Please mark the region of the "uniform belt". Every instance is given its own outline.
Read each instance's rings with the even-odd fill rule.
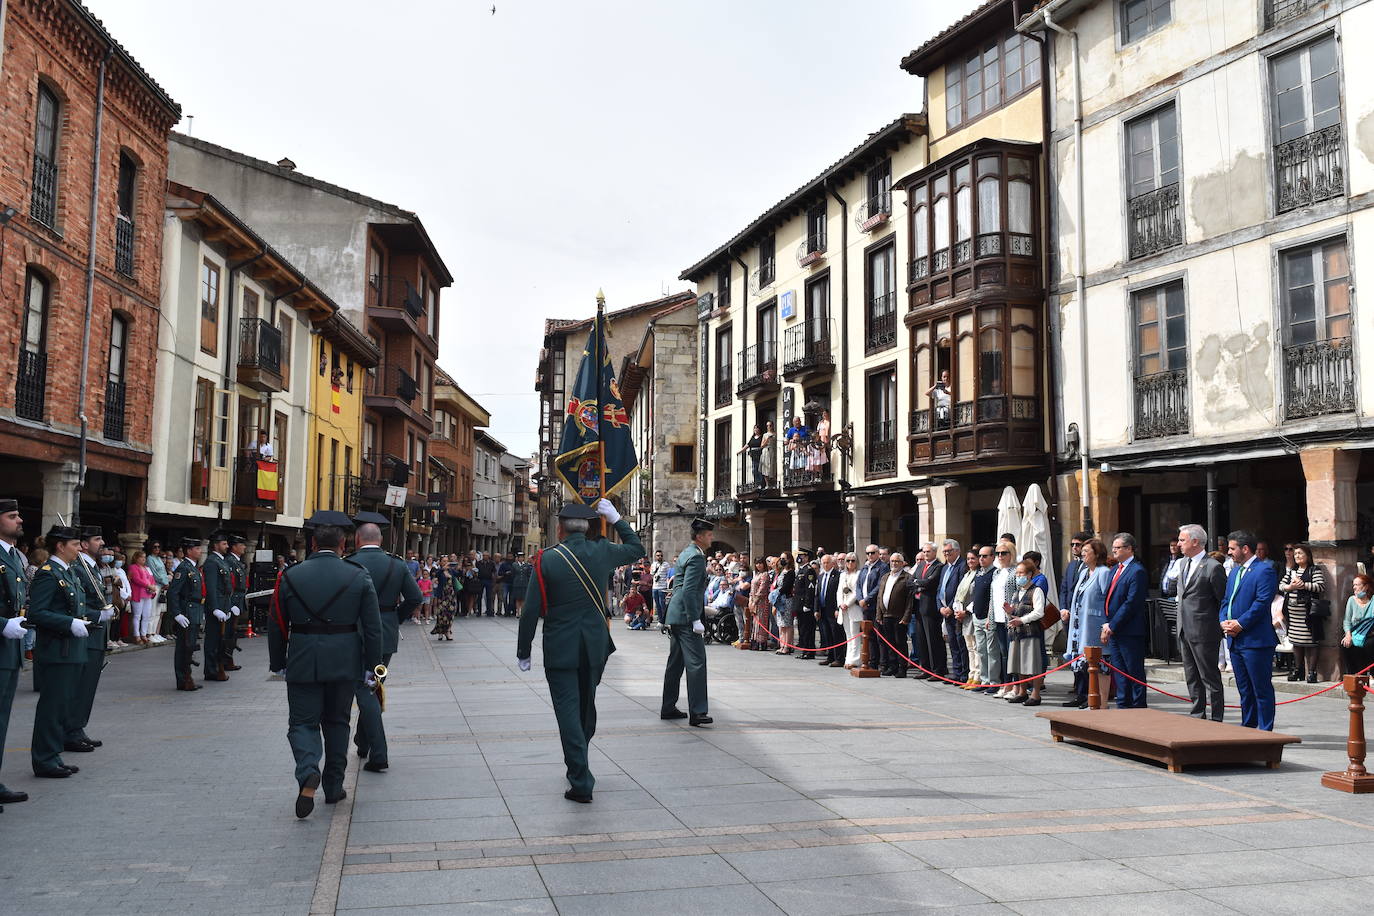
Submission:
[[[356,624],[321,624],[317,623],[299,624],[292,623],[291,628],[291,633],[310,635],[331,635],[357,632]]]

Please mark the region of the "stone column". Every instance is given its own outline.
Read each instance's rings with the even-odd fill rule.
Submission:
[[[861,555],[863,550],[873,539],[872,531],[874,499],[870,497],[864,496],[850,496],[848,500],[849,508],[853,521],[853,537],[854,551]]]
[[[928,528],[923,523],[921,539],[938,543],[947,538],[956,539],[966,550],[970,541],[969,525],[970,521],[968,502],[969,490],[964,485],[952,484],[928,488],[931,522]]]
[[[932,539],[932,534],[935,522],[935,518],[932,493],[937,487],[926,486],[917,488],[912,491],[916,504],[917,529],[915,536],[918,547],[921,542]],[[905,544],[895,544],[892,548],[904,551],[907,549]]]
[[[791,513],[792,532],[791,543],[792,550],[794,557],[797,549],[804,548],[809,551],[814,548],[813,539],[813,512],[810,504],[798,501],[792,501],[788,503]]]
[[[1341,621],[1344,610],[1344,596],[1348,595],[1358,559],[1356,482],[1360,461],[1360,452],[1335,448],[1315,448],[1301,451],[1300,456],[1305,476],[1309,542],[1314,550],[1314,562],[1322,566],[1326,579],[1325,597],[1331,601],[1331,615],[1325,620],[1318,674],[1323,681],[1335,680],[1340,674],[1339,644],[1343,629]]]
[[[748,532],[748,556],[751,563],[754,558],[766,555],[765,539],[768,516],[768,510],[760,508],[746,508],[744,513]]]
[[[73,517],[73,502],[75,489],[79,474],[79,467],[76,462],[64,462],[60,464],[45,466],[42,472],[43,494],[43,509],[40,535],[45,534],[54,525],[59,524],[58,515],[60,514],[67,524],[71,524]]]

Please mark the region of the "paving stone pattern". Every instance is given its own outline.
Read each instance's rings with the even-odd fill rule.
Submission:
[[[709,647],[712,729],[657,719],[666,641],[656,633],[615,630],[619,646],[599,695],[599,731],[590,760],[598,781],[593,805],[567,803],[559,743],[537,654],[530,674],[515,670],[512,620],[457,620],[455,641],[436,644],[408,624],[388,684],[389,772],[362,773],[351,758],[346,801],[295,820],[283,683],[267,679],[264,641],[244,642],[243,670],[192,695],[172,690],[170,649],[125,653],[109,660],[90,731],[106,745],[96,753],[67,755],[83,772],[65,781],[31,778],[27,753],[35,696],[23,676],[1,777],[33,798],[0,813],[4,912],[46,914],[571,913],[816,913],[1098,913],[1107,908],[1154,913],[1352,911],[1374,897],[1374,800],[1320,789],[1320,772],[1344,767],[1346,703],[1329,696],[1280,709],[1279,727],[1304,738],[1276,772],[1246,765],[1170,774],[1151,764],[1048,741],[1048,726],[1028,711],[987,697],[915,681],[865,680],[788,657]],[[1046,704],[1062,698],[1067,679],[1057,674]],[[1151,702],[1176,711],[1181,704],[1151,695]]]

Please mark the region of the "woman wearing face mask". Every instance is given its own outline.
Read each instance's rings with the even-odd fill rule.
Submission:
[[[1347,673],[1358,673],[1374,661],[1374,625],[1366,623],[1362,627],[1360,623],[1374,617],[1374,586],[1371,582],[1371,576],[1365,573],[1359,573],[1353,579],[1353,595],[1347,599],[1343,621],[1344,633],[1341,643]],[[1356,646],[1356,640],[1363,644]]]
[[[132,593],[130,582],[122,567],[123,563],[121,558],[116,566],[116,559],[112,551],[107,548],[99,557],[99,573],[111,602],[116,609],[116,616],[109,624],[110,647],[123,648],[128,645],[120,638],[124,615],[129,605]]]
[[[1037,677],[1030,683],[1031,691],[1028,698],[1026,683],[1014,686],[1012,695],[1006,698],[1009,703],[1023,703],[1028,706],[1040,706],[1044,667],[1042,628],[1040,622],[1046,610],[1045,590],[1034,581],[1039,573],[1032,560],[1024,559],[1017,566],[1015,572],[1015,595],[1012,602],[1015,615],[1009,618],[1008,627],[1012,641],[1007,662],[1010,679],[1014,681]]]

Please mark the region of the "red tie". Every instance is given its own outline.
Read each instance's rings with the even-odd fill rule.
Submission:
[[[1117,569],[1109,585],[1104,609],[1110,614],[1110,602],[1112,594],[1116,584],[1122,573],[1126,564],[1122,563],[1117,566]]]

